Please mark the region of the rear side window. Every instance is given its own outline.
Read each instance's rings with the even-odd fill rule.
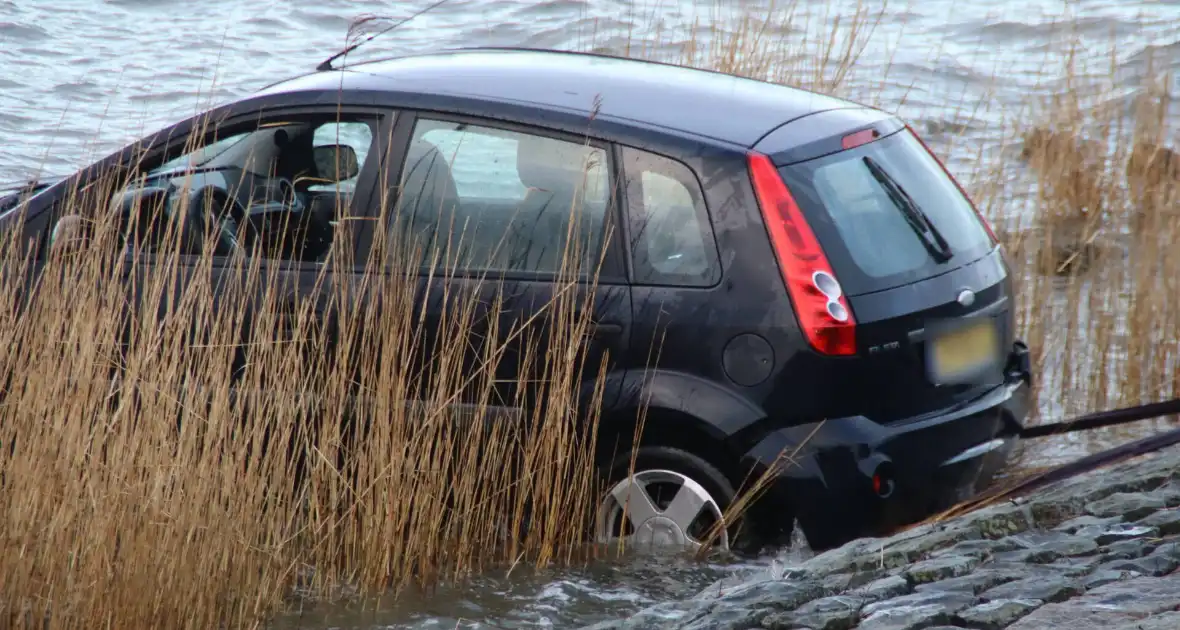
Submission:
[[[691,169],[678,161],[625,146],[622,151],[626,184],[630,233],[629,238],[635,284],[687,286],[711,286],[719,280],[720,272],[714,235],[701,188]]]
[[[422,121],[417,141],[437,147],[449,162],[457,193],[462,197],[522,201],[527,194],[528,188],[522,181],[517,169],[516,156],[519,149],[519,141],[510,135],[506,137],[485,133],[480,129],[443,122]]]
[[[907,129],[853,149],[780,168],[780,174],[821,242],[847,294],[854,295],[887,289],[938,275],[975,260],[990,251],[991,241],[966,197]],[[921,212],[916,222],[927,220],[946,243],[947,256],[929,234],[923,235],[912,217],[895,200],[880,175],[895,182]]]
[[[400,243],[400,252],[419,252],[422,266],[472,272],[515,272],[547,275],[575,269],[583,275],[593,275],[602,257],[611,205],[610,163],[606,149],[593,145],[494,127],[459,122],[421,118],[417,121],[402,171],[396,221],[390,223],[394,243]]]

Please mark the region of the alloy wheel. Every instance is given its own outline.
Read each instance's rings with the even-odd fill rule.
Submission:
[[[597,542],[642,547],[678,547],[694,550],[700,549],[705,539],[716,525],[723,520],[721,507],[711,494],[699,483],[680,473],[663,469],[639,471],[615,484],[602,500],[598,510],[595,531]],[[722,528],[714,543],[716,547],[726,551],[729,547],[728,531]]]

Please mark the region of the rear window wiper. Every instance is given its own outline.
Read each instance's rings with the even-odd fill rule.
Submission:
[[[928,217],[908,193],[875,161],[869,157],[864,157],[863,161],[870,172],[882,186],[896,207],[901,211],[907,222],[919,237],[933,258],[938,262],[943,263],[949,261],[953,255],[950,245]]]

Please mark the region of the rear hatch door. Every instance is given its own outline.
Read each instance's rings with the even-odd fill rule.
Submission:
[[[917,416],[968,401],[1003,383],[1003,360],[1013,340],[1008,279],[1002,256],[989,231],[957,184],[910,130],[897,124],[883,133],[877,128],[853,129],[830,139],[835,151],[797,161],[776,160],[781,175],[823,247],[847,298],[856,322],[858,358],[847,362],[847,384],[859,395],[858,412],[885,422]]]

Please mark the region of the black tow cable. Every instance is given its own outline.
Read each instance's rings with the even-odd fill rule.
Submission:
[[[1013,484],[989,489],[972,499],[951,508],[925,522],[939,522],[1007,499],[1011,499],[1056,482],[1098,469],[1180,444],[1180,428],[1174,428],[1158,434],[1143,438],[1080,458],[1071,462],[1036,473]],[[1084,415],[1067,421],[1024,428],[1020,433],[1021,438],[1036,438],[1113,426],[1180,413],[1180,398]]]
[[[1180,413],[1180,398],[1170,400],[1082,415],[1076,418],[1056,423],[1022,428],[1019,435],[1022,440],[1108,427]]]
[[[1056,482],[1170,447],[1180,443],[1180,427],[1165,432],[1105,450],[1024,478],[1012,485],[995,487],[985,491],[973,499],[957,505],[924,522],[938,522],[1007,500],[1013,500],[1018,497]]]

